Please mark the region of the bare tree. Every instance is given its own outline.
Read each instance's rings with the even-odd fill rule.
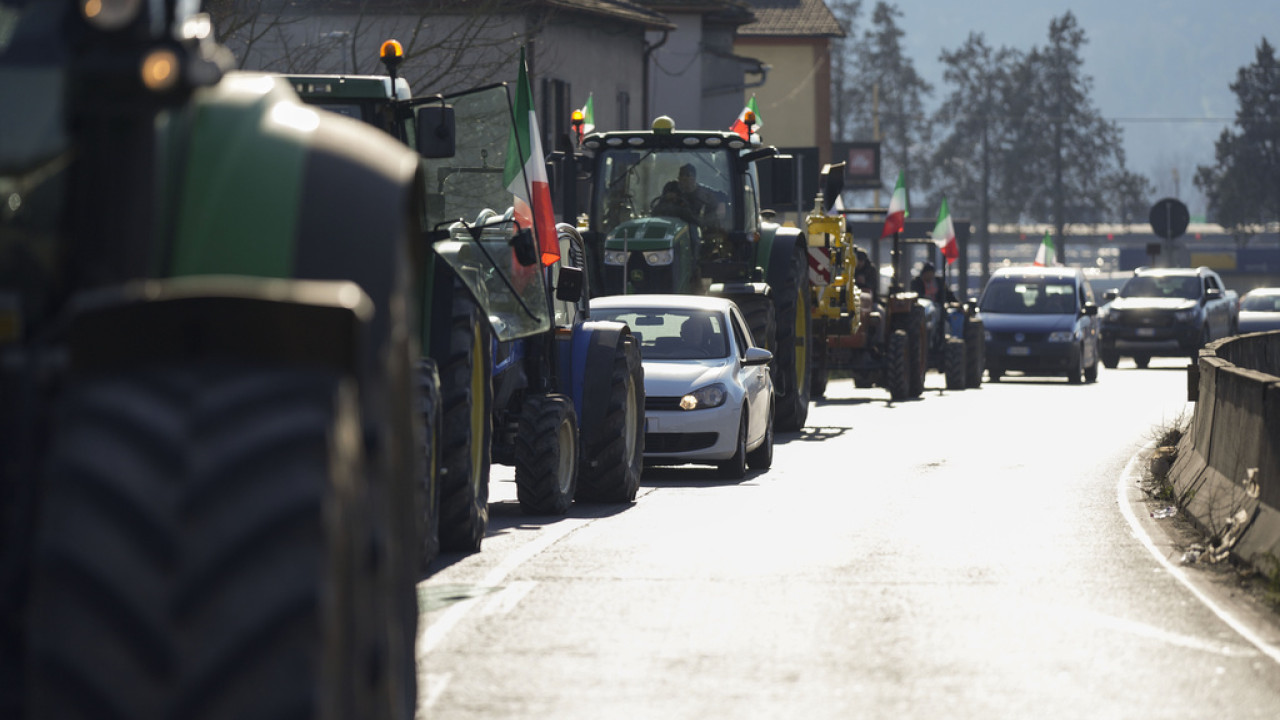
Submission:
[[[444,93],[511,78],[520,46],[537,35],[558,11],[547,4],[530,0],[429,0],[413,2],[406,0],[206,0],[205,6],[213,18],[220,40],[236,54],[240,68],[282,73],[322,73],[383,74],[378,52],[383,41],[394,38],[401,42],[406,56],[399,72],[418,93]]]

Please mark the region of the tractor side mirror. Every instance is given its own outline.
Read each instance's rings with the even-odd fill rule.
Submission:
[[[453,106],[442,104],[423,106],[416,109],[415,118],[415,133],[417,148],[421,157],[430,159],[437,158],[448,158],[456,156],[456,124]]]
[[[538,253],[532,230],[528,228],[520,228],[509,242],[518,262],[525,267],[533,266],[538,260]]]
[[[570,266],[563,266],[559,268],[555,295],[558,300],[571,303],[576,303],[581,299],[584,282],[584,275],[582,269]]]

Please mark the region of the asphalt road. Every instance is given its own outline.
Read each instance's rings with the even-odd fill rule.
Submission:
[[[650,469],[632,506],[575,506],[567,518],[525,517],[519,513],[509,468],[494,467],[491,535],[478,555],[443,555],[420,586],[423,621],[419,636],[420,716],[438,718],[1265,718],[1280,717],[1280,627],[1276,615],[1240,589],[1233,571],[1178,562],[1192,538],[1177,518],[1162,518],[1138,487],[1143,447],[1186,412],[1184,361],[1155,361],[1151,369],[1102,369],[1097,385],[1014,378],[962,392],[942,392],[942,377],[931,374],[923,399],[891,404],[884,390],[855,390],[848,381],[833,381],[827,400],[815,404],[804,432],[779,438],[773,469],[738,482],[717,481],[708,468]]]

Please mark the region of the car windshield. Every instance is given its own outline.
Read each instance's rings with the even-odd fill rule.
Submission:
[[[592,319],[620,321],[627,323],[635,337],[640,341],[642,359],[647,360],[686,360],[728,357],[729,352],[725,325],[720,314],[707,311],[679,309],[644,309],[592,308]]]
[[[979,310],[988,313],[1023,314],[1074,314],[1077,308],[1075,287],[1072,283],[1050,279],[992,279],[982,297]]]
[[[1190,276],[1160,276],[1142,275],[1131,278],[1123,287],[1120,292],[1120,297],[1147,298],[1166,298],[1197,299],[1200,295],[1200,281],[1198,277]]]
[[[1280,312],[1280,293],[1274,294],[1262,294],[1250,293],[1245,295],[1241,302],[1240,309],[1245,311],[1264,312]]]

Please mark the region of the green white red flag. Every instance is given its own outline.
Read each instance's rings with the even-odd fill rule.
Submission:
[[[514,197],[514,217],[522,228],[533,228],[540,252],[543,265],[549,265],[559,260],[560,254],[550,190],[528,75],[524,50],[522,47],[516,93],[514,121],[508,145],[504,173],[504,181],[508,190]]]
[[[881,238],[889,237],[904,230],[905,226],[905,220],[909,215],[906,186],[903,172],[900,170],[890,204]]]
[[[941,202],[938,219],[932,234],[932,238],[939,247],[948,264],[955,262],[959,255],[959,249],[953,222],[950,214],[947,200],[944,195]]]
[[[1045,235],[1035,257],[1034,265],[1041,267],[1058,265],[1056,249],[1050,232],[1046,231]]]
[[[735,133],[745,140],[750,141],[752,133],[758,134],[763,127],[763,122],[758,110],[755,96],[753,94],[729,130]]]

